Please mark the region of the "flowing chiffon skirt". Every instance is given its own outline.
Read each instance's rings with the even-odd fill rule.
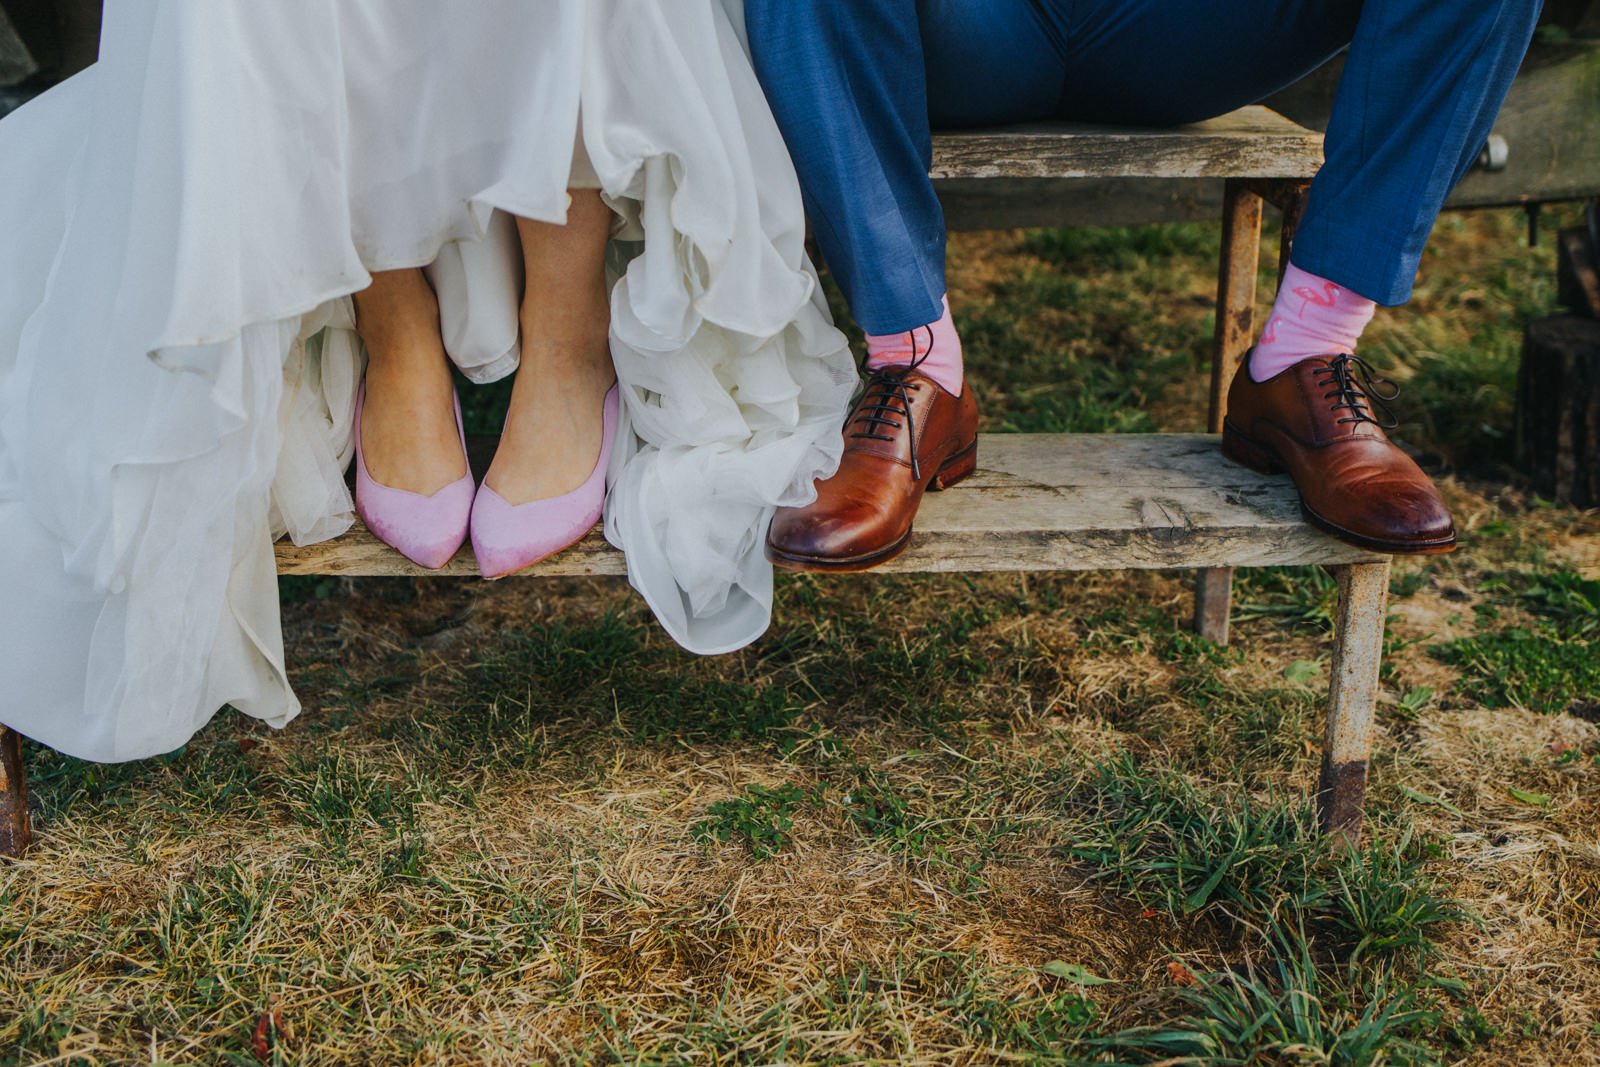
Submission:
[[[604,526],[626,557],[630,578],[670,635],[694,652],[725,652],[754,640],[770,621],[771,573],[760,546],[773,507],[806,502],[839,459],[839,428],[855,378],[843,337],[832,326],[803,247],[803,216],[793,171],[745,56],[739,3],[639,0],[272,0],[110,0],[100,63],[0,121],[0,629],[0,721],[63,752],[103,762],[143,757],[179,747],[225,703],[279,726],[300,710],[285,673],[271,541],[285,535],[302,544],[339,536],[354,520],[343,472],[350,458],[352,405],[363,362],[349,298],[376,270],[425,265],[439,294],[447,349],[468,378],[487,382],[516,369],[520,260],[511,214],[561,222],[576,142],[621,221],[612,248],[612,346],[625,403]]]

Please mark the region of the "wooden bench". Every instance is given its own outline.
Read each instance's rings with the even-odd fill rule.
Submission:
[[[1258,106],[1203,123],[1167,131],[1047,124],[937,136],[932,173],[937,181],[1003,180],[1009,191],[1037,179],[1059,188],[1062,179],[1180,178],[1225,181],[1217,325],[1212,347],[1209,434],[1133,435],[985,435],[977,475],[950,491],[925,499],[912,548],[882,569],[901,572],[1015,571],[1197,567],[1195,626],[1209,640],[1227,642],[1232,568],[1320,564],[1335,570],[1340,590],[1319,802],[1322,826],[1358,834],[1375,705],[1389,570],[1388,557],[1342,544],[1303,523],[1294,489],[1285,476],[1266,478],[1223,460],[1217,443],[1230,377],[1252,338],[1263,202],[1283,210],[1285,252],[1321,153],[1321,136]],[[476,570],[467,549],[441,572],[422,572],[360,528],[335,541],[301,548],[285,543],[276,548],[282,574],[367,575],[473,575]],[[28,839],[28,813],[18,738],[0,727],[0,853],[18,854]],[[572,549],[524,573],[530,576],[624,574],[624,563],[596,531]],[[1007,218],[1027,220],[1012,203]]]

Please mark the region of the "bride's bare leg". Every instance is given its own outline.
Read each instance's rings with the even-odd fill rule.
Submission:
[[[441,336],[437,299],[422,271],[414,268],[374,273],[371,287],[354,295],[358,329],[368,353],[362,445],[369,473],[381,485],[429,495],[461,478],[467,472],[455,421],[451,376]]]
[[[526,267],[526,285],[521,313],[521,362],[513,388],[505,431],[484,483],[512,505],[568,494],[582,484],[594,469],[602,442],[602,403],[615,378],[608,342],[609,311],[602,263],[612,217],[596,190],[574,190],[565,226],[517,219]]]

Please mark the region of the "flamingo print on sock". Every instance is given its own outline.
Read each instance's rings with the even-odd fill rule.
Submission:
[[[1296,317],[1304,318],[1306,307],[1314,305],[1321,308],[1330,308],[1334,307],[1342,291],[1334,282],[1322,280],[1323,291],[1319,292],[1310,286],[1300,286],[1292,288],[1292,294],[1303,299]]]
[[[1304,359],[1352,351],[1375,310],[1374,303],[1332,281],[1309,273],[1291,263],[1285,272],[1276,300],[1251,358],[1250,372],[1255,381],[1264,381]]]

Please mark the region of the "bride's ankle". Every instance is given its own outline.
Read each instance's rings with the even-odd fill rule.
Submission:
[[[554,338],[547,335],[531,337],[524,336],[519,374],[527,374],[546,388],[560,388],[568,385],[582,387],[612,381],[615,377],[610,351],[608,332]]]
[[[430,396],[444,398],[452,395],[453,380],[447,360],[437,353],[430,358],[404,359],[387,359],[369,358],[365,375],[367,386],[370,392],[375,388],[383,392],[420,399]]]
[[[428,359],[442,351],[437,297],[419,269],[377,272],[370,287],[353,295],[357,331],[376,362],[415,362]]]
[[[584,306],[551,308],[547,306],[524,307],[519,317],[520,337],[525,352],[532,351],[554,358],[580,358],[600,347],[608,347],[610,323],[609,307],[604,300],[580,301]]]

